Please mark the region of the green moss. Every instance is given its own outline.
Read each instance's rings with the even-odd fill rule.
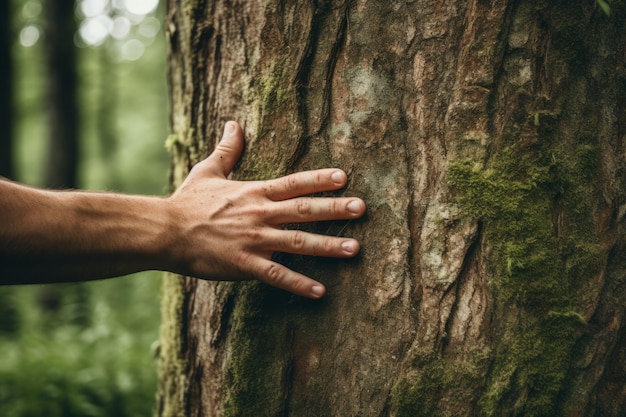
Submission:
[[[180,139],[178,135],[172,134],[170,134],[166,139],[164,145],[167,151],[171,154],[173,154],[179,147],[184,146],[184,142]]]
[[[553,416],[556,404],[556,400],[564,382],[570,361],[570,353],[585,324],[579,313],[567,312],[551,312],[541,318],[532,318],[516,331],[515,336],[505,343],[500,344],[495,357],[494,366],[487,390],[480,403],[483,412],[489,416],[501,415],[522,416]]]
[[[536,127],[541,127],[541,126],[550,128],[554,127],[555,123],[558,119],[558,115],[555,113],[548,110],[539,110],[532,113],[528,116],[528,120]]]
[[[240,168],[240,177],[245,179],[258,180],[268,180],[281,177],[287,172],[287,165],[286,161],[279,160],[267,159],[257,157],[255,158],[246,159]]]
[[[256,103],[258,120],[264,120],[264,116],[275,113],[288,99],[295,91],[295,86],[292,81],[293,74],[289,71],[293,69],[292,64],[287,58],[278,58],[267,64],[269,65],[262,70],[260,76],[249,80],[248,85],[249,95],[249,99]]]
[[[594,198],[592,185],[588,185],[588,180],[598,168],[596,146],[583,143],[566,151],[544,142],[535,149],[522,149],[514,145],[504,149],[490,168],[484,168],[470,160],[457,160],[450,165],[448,181],[456,192],[461,212],[483,223],[486,237],[492,250],[495,277],[492,285],[497,315],[504,315],[512,309],[519,310],[525,320],[515,329],[502,329],[486,392],[481,401],[482,410],[487,415],[549,416],[553,411],[568,368],[572,349],[585,326],[583,317],[576,311],[577,288],[593,273],[599,271],[600,247],[592,221],[591,202]]]
[[[472,354],[468,354],[463,358],[452,361],[434,354],[418,356],[413,362],[412,367],[413,371],[395,385],[392,391],[393,402],[397,417],[435,417],[448,415],[438,405],[443,392],[456,391],[453,395],[446,395],[446,401],[453,401],[461,405],[474,403],[476,399],[467,397],[469,391],[464,387],[480,385],[488,355],[482,351],[477,351]],[[450,407],[457,410],[460,408]]]
[[[282,415],[286,396],[285,390],[289,367],[288,334],[285,322],[284,301],[279,299],[287,296],[282,292],[255,282],[251,282],[240,285],[232,317],[231,338],[227,372],[228,380],[224,388],[225,402],[224,417],[267,416]]]
[[[182,355],[182,336],[181,332],[182,310],[184,298],[183,278],[167,273],[163,277],[162,292],[162,318],[159,341],[159,362],[158,371],[160,384],[157,397],[159,415],[165,417],[185,417],[187,383],[186,378],[186,363]]]

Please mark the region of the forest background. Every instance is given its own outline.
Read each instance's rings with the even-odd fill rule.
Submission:
[[[118,279],[86,283],[37,286],[0,287],[0,415],[4,417],[40,416],[143,416],[152,414],[156,385],[155,349],[160,318],[159,307],[160,272],[148,272]],[[77,186],[81,188],[161,195],[167,193],[168,156],[165,147],[168,117],[164,36],[161,29],[164,5],[157,0],[76,0],[71,18],[76,28],[73,47],[76,51],[79,157],[77,163]],[[35,186],[45,186],[50,114],[46,106],[47,73],[44,0],[11,0],[9,4],[9,39],[12,57],[12,145],[13,179]]]

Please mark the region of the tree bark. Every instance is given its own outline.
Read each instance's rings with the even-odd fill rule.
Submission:
[[[79,146],[78,141],[78,132],[79,112],[77,102],[77,70],[76,53],[74,43],[74,36],[76,32],[75,5],[74,0],[57,0],[44,3],[47,75],[48,145],[48,152],[46,156],[44,184],[50,188],[75,188],[79,185],[77,179]]]
[[[178,185],[192,165],[211,151],[226,119],[241,121],[247,140],[244,158],[234,176],[238,179],[265,179],[305,169],[341,166],[351,177],[344,194],[361,196],[369,205],[366,220],[299,226],[315,232],[353,236],[362,242],[362,255],[350,261],[279,255],[280,261],[327,284],[328,296],[322,301],[304,300],[258,283],[232,284],[169,276],[164,282],[158,415],[221,416],[502,416],[619,416],[626,408],[626,333],[624,312],[626,268],[625,214],[626,210],[626,13],[616,2],[609,17],[591,0],[482,1],[222,1],[169,1],[167,20],[172,111],[172,185]]]

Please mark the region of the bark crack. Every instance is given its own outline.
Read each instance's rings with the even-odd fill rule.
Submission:
[[[470,278],[470,269],[475,259],[479,244],[478,246],[482,232],[481,222],[478,222],[475,234],[467,250],[458,275],[454,282],[454,284],[446,293],[454,288],[455,294],[451,309],[444,325],[444,334],[441,340],[441,354],[444,356],[450,345],[452,327],[459,308],[459,298],[463,285]],[[468,321],[464,327],[464,337],[466,336],[469,325]],[[471,293],[473,294],[476,290],[475,286]]]
[[[311,74],[317,51],[317,47],[320,43],[321,30],[332,9],[316,7],[311,17],[309,35],[293,81],[296,88],[298,107],[298,119],[302,133],[298,140],[296,149],[288,162],[288,166],[292,167],[296,165],[303,156],[307,154],[310,142],[313,137],[318,136],[328,124],[330,117],[330,107],[332,92],[332,78],[338,58],[345,44],[349,3],[346,1],[331,50],[326,60],[323,80],[322,95],[320,115],[320,123],[313,133],[309,131],[311,127],[308,120],[309,106],[308,94]]]

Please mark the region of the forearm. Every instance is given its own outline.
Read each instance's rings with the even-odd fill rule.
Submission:
[[[189,175],[173,195],[167,198],[131,196],[118,194],[73,192],[55,192],[35,189],[0,180],[0,284],[70,281],[112,277],[149,269],[165,270],[202,279],[223,280],[257,279],[302,296],[319,299],[325,292],[323,284],[271,260],[273,252],[346,258],[356,256],[360,248],[358,241],[350,238],[320,235],[299,230],[284,230],[284,224],[337,220],[349,220],[362,217],[366,209],[363,200],[351,197],[305,197],[318,192],[339,190],[347,184],[346,172],[336,169],[323,169],[298,173],[272,180],[240,182],[227,179],[243,150],[243,132],[237,123],[229,122],[217,147],[209,157],[194,166]]]
[[[0,180],[0,283],[7,284],[70,281],[113,277],[148,269],[166,269],[167,258],[169,214],[163,199],[154,197],[132,196],[118,194],[79,192],[58,192],[35,189]]]

